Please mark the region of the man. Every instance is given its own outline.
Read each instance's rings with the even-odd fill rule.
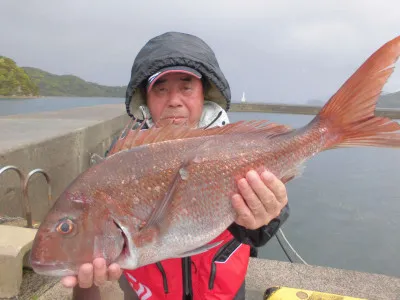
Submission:
[[[284,184],[269,172],[258,174],[254,171],[249,171],[245,178],[238,181],[239,194],[232,196],[232,204],[237,213],[237,219],[229,228],[212,242],[221,241],[220,245],[209,250],[189,257],[170,259],[133,270],[124,270],[120,282],[128,300],[128,294],[136,295],[140,299],[244,299],[244,281],[250,255],[256,256],[256,248],[264,245],[273,235],[288,215],[286,190]],[[145,120],[144,129],[154,126],[162,126],[170,122],[195,127],[207,127],[222,126],[230,122],[225,110],[229,110],[230,100],[230,87],[219,67],[217,60],[211,48],[200,39],[192,35],[170,32],[153,38],[141,49],[134,62],[126,95],[126,108],[129,115],[140,120]],[[64,286],[76,286],[79,280],[79,287],[85,288],[91,287],[93,283],[100,286],[107,280],[117,280],[121,275],[120,267],[112,263],[107,270],[103,259],[97,259],[91,264],[86,264],[82,266],[77,277],[67,277],[63,279]]]

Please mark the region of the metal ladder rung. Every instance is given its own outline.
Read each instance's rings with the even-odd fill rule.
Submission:
[[[23,199],[21,199],[21,205],[24,211],[25,217],[27,221],[27,228],[33,228],[32,219],[31,207],[30,202],[28,191],[29,182],[32,176],[37,173],[41,173],[45,178],[47,183],[48,189],[48,204],[50,208],[52,200],[51,181],[50,176],[42,169],[38,168],[30,171],[26,177],[19,168],[13,165],[9,165],[0,169],[0,176],[7,171],[14,170],[18,174],[20,179],[21,189],[23,193]]]

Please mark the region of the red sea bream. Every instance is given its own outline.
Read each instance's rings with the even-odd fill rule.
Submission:
[[[400,147],[400,124],[387,118],[374,116],[374,111],[383,86],[393,71],[393,66],[400,53],[400,36],[386,44],[371,56],[339,89],[309,124],[297,129],[266,121],[242,121],[218,128],[204,129],[193,129],[183,126],[170,125],[146,130],[132,129],[132,122],[113,148],[110,155],[78,176],[59,197],[41,224],[34,241],[31,254],[31,263],[35,272],[55,276],[75,275],[81,264],[91,262],[97,257],[104,257],[108,264],[117,262],[125,269],[132,269],[169,258],[186,256],[201,252],[215,246],[209,243],[235,221],[236,216],[231,204],[231,196],[238,191],[236,180],[244,176],[248,170],[254,169],[259,173],[267,169],[286,182],[297,176],[302,164],[320,152],[339,147],[371,146],[376,147]]]

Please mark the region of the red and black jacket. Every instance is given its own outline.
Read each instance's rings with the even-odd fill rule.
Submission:
[[[224,241],[221,245],[206,252],[189,257],[169,259],[132,270],[124,270],[125,277],[140,299],[173,299],[194,300],[219,299],[223,300],[244,299],[245,291],[245,278],[250,257],[256,255],[255,249],[264,245],[276,232],[280,225],[288,217],[288,207],[286,207],[279,218],[275,219],[269,224],[257,230],[248,230],[236,224],[232,224],[227,230],[211,242]]]

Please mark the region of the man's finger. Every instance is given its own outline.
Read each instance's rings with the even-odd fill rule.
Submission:
[[[271,190],[266,185],[260,177],[256,171],[249,171],[246,176],[251,188],[256,193],[256,197],[255,201],[259,204],[256,206],[250,207],[254,216],[256,220],[257,224],[267,224],[272,219],[271,217],[278,213],[280,203],[277,200],[275,196]]]
[[[258,174],[258,173],[254,171],[250,171],[247,175],[247,179],[249,183],[249,184],[252,189],[264,206],[268,212],[271,208],[271,204],[273,205],[276,200],[277,200],[273,192],[266,185],[262,179]]]
[[[103,285],[107,280],[107,268],[105,260],[102,258],[97,258],[93,261],[94,277],[94,284],[98,286]]]
[[[254,227],[255,227],[256,223],[254,216],[249,208],[246,204],[242,197],[238,194],[235,194],[232,198],[232,205],[234,209],[237,214],[237,217],[235,222],[240,225],[250,229]]]
[[[286,204],[288,200],[287,198],[287,194],[285,185],[272,173],[267,171],[266,171],[261,174],[261,177],[264,182],[275,196],[276,200],[284,204]]]
[[[245,201],[247,205],[250,209],[253,214],[263,209],[263,205],[259,200],[258,196],[256,195],[246,179],[240,179],[238,183],[238,187],[242,197]]]
[[[77,277],[75,276],[66,276],[61,279],[61,283],[62,283],[64,287],[68,288],[72,288],[76,286],[77,282]]]
[[[110,281],[114,281],[118,280],[121,276],[122,275],[122,271],[119,265],[114,263],[110,265],[108,269],[108,276]]]
[[[88,288],[92,286],[93,284],[93,265],[91,264],[85,264],[81,266],[78,272],[78,278],[79,286],[82,288]]]

